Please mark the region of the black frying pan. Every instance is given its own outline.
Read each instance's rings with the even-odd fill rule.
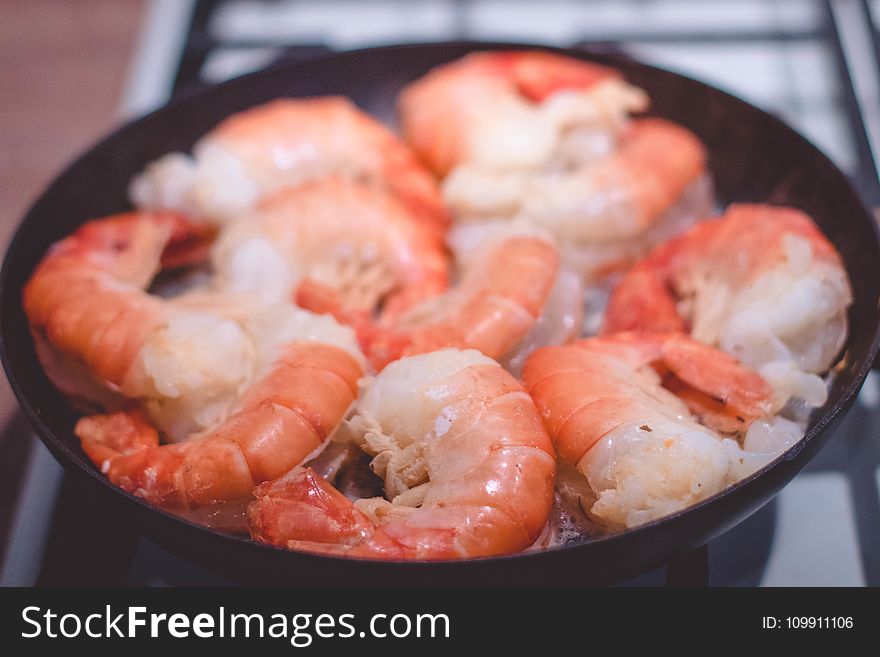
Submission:
[[[685,124],[707,144],[719,199],[724,203],[736,201],[768,202],[798,207],[812,215],[843,256],[853,285],[855,300],[850,312],[850,337],[826,405],[815,411],[805,437],[782,457],[749,478],[687,510],[636,529],[570,547],[500,558],[434,563],[382,562],[335,558],[288,551],[211,531],[149,506],[108,483],[84,455],[71,429],[77,415],[46,379],[37,360],[21,303],[21,288],[49,245],[84,221],[126,209],[126,184],[147,162],[171,150],[188,150],[201,135],[229,114],[280,96],[347,95],[368,112],[391,122],[399,89],[431,68],[476,49],[513,47],[494,44],[438,44],[363,50],[276,68],[240,78],[179,100],[111,134],[62,173],[28,212],[11,243],[0,278],[2,360],[18,400],[43,441],[73,477],[105,499],[118,513],[136,517],[146,535],[188,559],[234,579],[253,583],[342,584],[567,584],[604,583],[635,575],[705,543],[751,515],[789,482],[824,445],[854,399],[878,350],[878,300],[880,296],[880,245],[875,224],[842,173],[824,155],[781,121],[730,95],[687,78],[623,58],[590,55],[578,50],[558,52],[618,67],[632,83],[647,90],[653,101],[651,113]]]

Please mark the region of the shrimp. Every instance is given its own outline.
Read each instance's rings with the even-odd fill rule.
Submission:
[[[289,325],[281,332],[286,334],[265,374],[246,390],[237,411],[209,430],[197,433],[176,444],[160,444],[159,433],[140,410],[123,410],[112,414],[83,417],[74,428],[85,452],[112,483],[156,506],[172,509],[190,509],[247,498],[256,485],[279,476],[297,465],[320,447],[342,418],[355,397],[362,367],[354,355],[323,337],[318,341],[297,331],[291,331]],[[295,310],[291,309],[292,316],[284,317],[281,323],[296,322]]]
[[[699,223],[681,236],[658,247],[628,273],[613,292],[603,324],[603,333],[631,330],[684,331],[703,342],[726,351],[761,373],[782,395],[798,397],[813,407],[823,404],[828,393],[822,378],[847,339],[847,309],[853,300],[850,284],[839,254],[806,214],[791,208],[744,204],[731,206],[722,217]]]
[[[384,480],[386,497],[351,501],[308,468],[297,468],[280,479],[259,486],[247,514],[252,535],[257,540],[294,549],[382,559],[448,559],[497,555],[520,551],[533,543],[545,527],[552,503],[555,460],[553,449],[533,402],[515,379],[492,360],[473,350],[446,349],[398,360],[383,370],[357,401],[355,416],[342,427],[373,458],[371,468]]]
[[[442,185],[443,197],[458,221],[526,220],[549,231],[557,240],[568,268],[580,271],[586,280],[595,280],[628,266],[651,246],[686,227],[711,209],[711,184],[706,169],[706,150],[698,138],[685,128],[661,119],[628,120],[628,113],[645,109],[648,98],[610,69],[545,53],[480,53],[434,71],[405,91],[400,102],[405,133],[416,150],[445,177]]]
[[[32,330],[50,378],[65,390],[114,412],[82,418],[74,428],[84,450],[113,483],[155,505],[175,509],[188,509],[247,497],[257,483],[280,476],[315,451],[343,417],[354,398],[365,361],[351,329],[288,304],[268,306],[250,298],[192,295],[164,300],[145,291],[159,268],[204,260],[210,231],[182,216],[168,213],[133,212],[90,221],[50,249],[24,288],[24,305]],[[160,446],[160,437],[178,443]],[[87,381],[77,388],[80,375]]]
[[[380,308],[390,318],[412,306],[445,290],[447,283],[447,260],[442,239],[387,190],[336,177],[329,177],[282,190],[258,203],[257,208],[224,230],[213,250],[214,288],[227,293],[248,293],[269,302],[287,301],[295,295],[302,306],[308,308],[330,304],[345,311],[349,322],[353,316],[367,318]]]
[[[803,435],[802,427],[774,414],[786,400],[777,398],[767,382],[732,357],[681,334],[622,333],[538,350],[525,362],[524,384],[537,406],[561,460],[579,472],[581,505],[593,518],[612,529],[635,526],[674,512],[708,497],[764,465]],[[563,489],[579,490],[578,482],[567,487],[563,481]]]
[[[471,221],[497,217],[526,217],[551,231],[562,239],[584,242],[614,242],[643,232],[657,216],[679,198],[687,186],[704,173],[705,154],[702,146],[688,130],[662,119],[641,119],[634,122],[623,132],[618,149],[593,164],[568,172],[541,172],[533,170],[490,170],[468,166],[459,167],[445,182],[444,195],[461,221]]]
[[[711,194],[705,171],[705,151],[697,139],[686,129],[661,119],[642,119],[633,122],[621,136],[618,148],[607,156],[591,164],[563,172],[552,170],[489,170],[466,164],[459,167],[443,182],[444,197],[459,221],[468,222],[502,219],[526,220],[551,232],[565,250],[567,262],[581,270],[587,279],[595,279],[627,265],[668,234],[690,225],[695,218],[709,211]]]
[[[419,163],[408,147],[382,125],[343,97],[321,97],[306,99],[279,99],[236,114],[223,121],[193,147],[193,156],[180,153],[169,154],[152,163],[131,184],[129,193],[133,203],[139,207],[177,209],[218,222],[233,220],[264,197],[280,189],[331,174],[362,180],[391,191],[428,225],[439,231],[445,230],[449,220],[434,179]]]
[[[557,275],[538,317],[530,330],[518,342],[515,348],[502,355],[499,361],[505,369],[519,378],[525,360],[530,353],[543,346],[565,343],[578,336],[584,321],[584,287],[578,274],[560,263]],[[515,236],[541,238],[552,244],[553,238],[545,231],[524,222],[509,222],[497,221],[477,224],[457,224],[448,232],[447,241],[460,266],[469,267],[474,259],[480,259],[492,241],[498,242]]]
[[[615,70],[589,62],[538,51],[478,52],[435,69],[406,88],[400,96],[399,107],[404,136],[416,151],[438,175],[446,176],[458,165],[469,162],[486,169],[536,168],[553,159],[584,161],[608,153],[613,145],[613,135],[622,128],[629,113],[646,109],[649,100],[643,91],[627,84]]]
[[[447,347],[478,350],[491,358],[499,359],[510,354],[536,325],[550,297],[557,279],[558,255],[553,245],[537,236],[513,235],[503,239],[489,240],[467,258],[459,282],[449,291],[410,308],[391,323],[374,322],[360,327],[359,336],[363,349],[377,371],[391,361],[404,356],[428,352]]]
[[[205,257],[211,232],[176,213],[132,212],[87,222],[71,235],[52,246],[23,289],[23,302],[39,354],[51,379],[65,393],[81,399],[111,399],[114,392],[124,388],[127,374],[149,335],[169,320],[170,308],[159,299],[143,292],[159,269],[199,261]]]

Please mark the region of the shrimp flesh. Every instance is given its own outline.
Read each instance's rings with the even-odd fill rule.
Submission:
[[[408,147],[381,124],[343,97],[321,97],[306,99],[279,99],[236,114],[223,121],[194,146],[192,156],[181,153],[171,153],[150,164],[143,173],[134,179],[130,188],[130,199],[139,207],[176,209],[217,222],[232,220],[271,192],[330,174],[362,180],[391,191],[428,225],[442,231],[448,225],[448,217],[434,179],[419,163]]]
[[[847,309],[852,301],[852,292],[845,268],[837,251],[806,214],[791,208],[744,204],[731,206],[722,217],[697,224],[686,233],[656,248],[627,274],[613,292],[604,321],[603,333],[631,330],[684,331],[703,342],[730,353],[762,374],[782,395],[800,398],[810,406],[823,405],[828,392],[820,374],[827,371],[847,338]]]
[[[380,308],[390,317],[445,290],[447,283],[447,259],[442,239],[387,190],[336,177],[327,177],[282,190],[261,201],[256,208],[222,232],[212,252],[215,288],[226,293],[247,293],[270,303],[290,300],[296,294],[300,306],[311,309],[330,304],[351,313],[368,317]]]
[[[553,449],[533,402],[515,379],[492,360],[475,351],[443,350],[398,360],[382,370],[357,402],[355,416],[342,427],[372,458],[372,470],[384,480],[386,498],[350,500],[308,468],[297,468],[282,478],[259,486],[247,514],[252,535],[257,540],[294,549],[382,559],[448,559],[497,555],[521,551],[535,541],[545,527],[552,503],[555,460]]]
[[[581,505],[593,518],[612,529],[635,526],[669,514],[708,497],[763,466],[802,436],[802,428],[774,414],[784,401],[777,398],[767,382],[732,357],[681,334],[622,333],[538,350],[527,360],[524,371],[524,384],[535,402],[561,459],[579,472]]]

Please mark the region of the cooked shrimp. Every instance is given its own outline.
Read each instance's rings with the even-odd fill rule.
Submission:
[[[388,191],[337,177],[327,177],[277,192],[260,203],[257,208],[223,231],[212,253],[215,287],[225,292],[248,293],[269,302],[288,301],[297,289],[300,305],[309,308],[331,304],[352,313],[369,316],[380,307],[390,317],[443,291],[447,284],[447,258],[441,238]]]
[[[582,162],[611,151],[615,133],[622,128],[631,112],[644,110],[649,102],[644,92],[627,84],[615,70],[600,65],[539,51],[476,53],[435,69],[405,89],[400,98],[400,114],[405,138],[436,173],[444,177],[460,164],[471,163],[483,169],[538,168],[553,160]]]
[[[621,136],[618,148],[608,156],[592,164],[569,170],[521,169],[490,170],[467,164],[458,167],[444,182],[444,197],[459,221],[484,221],[492,219],[526,220],[551,232],[564,247],[570,264],[578,263],[586,278],[595,278],[629,263],[669,231],[665,227],[672,224],[675,230],[687,225],[710,209],[710,185],[706,182],[704,149],[697,139],[684,128],[660,119],[643,119],[633,122]]]
[[[298,468],[280,479],[258,487],[248,514],[252,535],[257,540],[296,549],[387,559],[443,559],[486,556],[518,552],[533,543],[545,526],[552,503],[555,462],[553,450],[534,405],[517,381],[493,361],[475,351],[447,349],[395,361],[381,372],[358,400],[355,415],[343,429],[373,458],[372,469],[384,480],[386,497],[351,501],[308,468]]]
[[[731,354],[759,371],[782,395],[797,397],[816,407],[825,402],[826,386],[819,375],[827,370],[842,347],[847,335],[847,309],[853,298],[847,274],[837,251],[806,214],[794,209],[761,205],[732,205],[722,217],[700,223],[681,236],[659,247],[634,267],[614,290],[604,322],[603,333],[636,329],[675,331],[686,331],[699,340]]]
[[[374,367],[380,369],[389,362],[403,356],[428,352],[447,347],[478,350],[489,357],[499,359],[509,355],[535,326],[545,307],[557,280],[558,260],[556,249],[541,237],[513,235],[500,240],[490,240],[470,254],[463,264],[459,282],[449,291],[411,308],[389,325],[374,323],[359,330],[362,345]]]
[[[53,245],[24,288],[23,297],[24,307],[47,373],[64,392],[80,399],[106,399],[125,387],[126,376],[149,335],[169,320],[170,308],[159,299],[143,292],[160,268],[203,259],[210,233],[181,215],[170,213],[137,212],[116,215],[86,223],[70,236]]]
[[[85,452],[114,484],[154,505],[174,509],[189,509],[248,497],[256,485],[289,471],[317,449],[335,428],[355,397],[363,366],[349,349],[332,344],[339,336],[328,335],[328,326],[316,326],[304,311],[289,310],[285,316],[272,318],[275,345],[271,362],[261,368],[267,372],[245,390],[237,411],[215,426],[175,444],[160,444],[159,433],[140,411],[125,411],[82,418],[74,428]],[[345,341],[344,328],[335,327]]]
[[[517,377],[521,375],[523,365],[528,355],[540,347],[564,343],[578,336],[584,322],[584,287],[579,275],[562,264],[558,270],[555,281],[533,326],[517,344],[514,349],[499,358],[502,366]],[[447,240],[460,267],[467,268],[474,259],[478,260],[484,255],[486,247],[494,241],[499,242],[514,236],[543,238],[552,244],[552,237],[547,232],[525,222],[513,222],[499,221],[476,224],[458,224],[450,230]]]
[[[642,119],[633,122],[621,137],[619,147],[606,157],[590,165],[565,172],[544,172],[527,169],[492,170],[466,165],[459,168],[446,180],[444,188],[445,197],[460,220],[471,221],[502,217],[520,217],[529,219],[549,230],[562,239],[580,242],[614,242],[643,232],[658,215],[676,201],[688,186],[704,173],[705,153],[699,141],[686,129],[661,119]]]
[[[777,398],[766,381],[730,356],[680,334],[640,334],[626,333],[537,350],[526,362],[523,381],[538,408],[561,459],[574,466],[586,480],[582,500],[591,516],[612,528],[630,527],[670,514],[713,494],[764,465],[803,434],[801,428],[774,414],[785,400]]]
[[[685,128],[661,119],[628,120],[628,113],[646,108],[647,98],[610,69],[545,53],[480,53],[434,71],[405,91],[400,102],[405,132],[412,145],[445,177],[442,195],[458,221],[525,220],[549,231],[558,241],[565,264],[591,281],[630,264],[651,246],[686,227],[711,209],[711,185],[706,170],[706,152],[699,139]]]
[[[319,318],[288,305],[268,307],[253,298],[187,295],[167,301],[144,291],[164,260],[192,260],[203,253],[201,230],[179,215],[142,212],[119,215],[92,221],[52,247],[24,289],[24,304],[46,372],[64,393],[109,410],[135,402],[145,408],[166,439],[179,441],[219,423],[235,409],[243,392],[274,361],[279,346],[296,339],[331,344],[362,359],[353,332],[328,317]]]
[[[260,199],[279,189],[331,174],[363,180],[392,191],[429,225],[441,230],[446,228],[448,218],[435,181],[404,144],[387,129],[341,96],[306,99],[281,99],[235,114],[218,125],[195,145],[192,157],[181,153],[168,154],[153,163],[131,184],[130,193],[133,202],[141,207],[177,209],[216,221],[229,220],[255,205]]]

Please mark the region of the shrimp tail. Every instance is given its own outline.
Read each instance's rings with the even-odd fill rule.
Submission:
[[[408,333],[385,328],[372,324],[363,326],[357,333],[362,349],[367,353],[371,364],[376,371],[381,371],[387,364],[404,356],[431,351],[437,343],[442,344],[444,340],[449,340],[448,336],[435,336],[429,331],[422,331],[418,333]]]
[[[217,228],[207,223],[198,223],[187,220],[179,215],[173,227],[171,236],[161,256],[161,265],[163,269],[174,269],[197,264],[208,260],[210,249],[217,235]]]
[[[247,515],[252,537],[263,542],[289,548],[323,553],[392,558],[412,557],[411,550],[394,540],[376,525],[345,496],[309,467],[296,467],[280,479],[259,485],[254,491],[255,501],[249,505]]]
[[[541,102],[559,91],[588,89],[606,80],[619,78],[619,74],[614,69],[581,60],[562,57],[548,53],[527,52],[499,53],[495,55],[500,69],[507,69],[520,93],[533,102]]]
[[[769,384],[756,372],[744,366],[735,358],[721,351],[680,334],[675,334],[664,341],[662,348],[662,360],[675,377],[667,386],[683,400],[690,410],[708,426],[723,433],[734,433],[744,430],[754,420],[771,414],[774,396]]]
[[[297,467],[281,478],[255,487],[254,494],[256,501],[248,507],[248,521],[254,538],[267,543],[285,546],[290,541],[305,541],[319,543],[328,543],[342,541],[350,543],[359,541],[373,533],[373,525],[345,496],[309,467]]]
[[[131,455],[159,444],[159,434],[148,420],[145,413],[140,408],[132,408],[111,414],[87,416],[80,419],[75,426],[74,432],[81,440],[82,449],[90,459],[104,469],[107,464],[117,457]]]
[[[677,308],[673,296],[660,278],[648,271],[640,271],[637,266],[628,275],[628,285],[618,287],[610,300],[600,333],[607,334],[644,329],[660,332],[684,332],[688,329]],[[647,327],[645,318],[650,318],[650,323]]]

